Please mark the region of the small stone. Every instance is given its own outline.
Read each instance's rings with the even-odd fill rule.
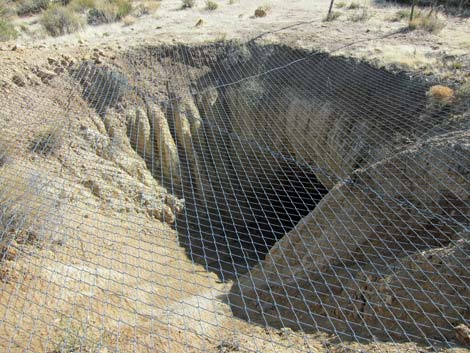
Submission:
[[[455,332],[456,338],[458,342],[465,346],[469,346],[470,344],[470,329],[467,325],[463,324],[459,325],[455,327]]]
[[[12,81],[17,85],[21,87],[23,87],[27,84],[26,83],[24,79],[21,75],[17,74],[16,74],[12,77]]]
[[[39,68],[39,69],[36,70],[36,75],[45,83],[46,83],[56,76],[58,75],[54,72],[49,70]]]
[[[162,220],[168,224],[173,224],[175,220],[175,218],[174,214],[171,209],[168,205],[165,205],[163,209],[163,218]]]
[[[266,10],[262,8],[258,8],[257,10],[256,8],[254,15],[258,18],[267,16],[267,14]]]

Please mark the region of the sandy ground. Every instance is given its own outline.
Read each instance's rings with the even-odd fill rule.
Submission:
[[[221,283],[215,274],[206,272],[203,267],[193,264],[178,244],[177,236],[172,228],[137,212],[119,213],[80,188],[76,180],[71,183],[68,207],[73,210],[62,222],[58,241],[55,236],[38,247],[34,245],[8,250],[13,253],[0,283],[0,352],[217,352],[295,352],[352,352],[426,352],[434,349],[413,344],[362,344],[354,342],[344,342],[326,334],[307,335],[289,330],[275,330],[253,325],[233,318],[225,297],[231,283]],[[114,52],[145,44],[174,43],[197,43],[220,40],[249,40],[254,38],[266,42],[278,42],[300,47],[311,48],[364,58],[378,65],[394,65],[411,70],[429,70],[436,75],[461,81],[469,78],[470,27],[468,19],[450,18],[446,27],[438,35],[421,32],[399,32],[406,24],[387,20],[397,11],[396,7],[370,7],[371,19],[366,22],[352,22],[348,18],[355,10],[340,9],[343,15],[335,22],[323,22],[329,1],[297,0],[272,0],[268,1],[238,0],[232,5],[228,0],[219,1],[219,8],[212,12],[205,11],[203,1],[199,0],[197,9],[180,10],[180,1],[164,0],[155,14],[142,17],[134,25],[124,26],[120,23],[96,27],[88,27],[77,33],[57,38],[43,37],[34,17],[23,21],[31,23],[33,35],[23,35],[17,42],[0,44],[0,80],[3,98],[2,119],[18,117],[11,139],[19,143],[47,119],[47,108],[35,117],[19,113],[19,107],[26,112],[29,104],[27,97],[36,94],[34,90],[18,89],[10,83],[15,71],[27,72],[35,65],[46,62],[47,58],[65,54],[78,58],[89,55],[95,47],[104,51],[105,60],[113,60]],[[20,161],[12,171],[11,178],[43,162],[18,157]],[[252,18],[255,8],[268,4],[270,9],[266,18]],[[68,176],[58,165],[50,167],[58,177]],[[51,96],[41,109],[61,103]],[[459,68],[449,65],[457,61],[463,63]],[[204,25],[194,27],[201,18]]]
[[[61,51],[80,48],[86,51],[91,47],[101,47],[119,50],[144,44],[173,43],[197,43],[221,40],[236,40],[245,41],[256,38],[265,42],[281,42],[292,46],[332,52],[338,55],[354,56],[376,64],[402,68],[409,70],[420,70],[428,74],[437,74],[445,79],[451,77],[461,81],[470,76],[470,19],[457,17],[442,17],[446,22],[446,27],[436,34],[419,31],[408,32],[404,30],[406,22],[392,20],[400,6],[383,5],[367,1],[357,2],[367,8],[369,19],[364,22],[353,22],[351,16],[361,13],[362,9],[333,8],[342,15],[336,20],[331,22],[323,22],[330,2],[326,0],[269,0],[236,0],[232,5],[228,0],[218,1],[219,7],[214,11],[205,10],[205,2],[201,0],[196,1],[196,8],[181,10],[181,0],[163,0],[156,13],[138,18],[135,24],[128,26],[118,23],[94,27],[90,26],[76,33],[56,38],[47,37],[41,29],[36,17],[19,20],[20,23],[28,23],[31,27],[29,34],[25,33],[19,40],[20,45],[27,48],[48,48]],[[260,5],[269,7],[268,15],[263,18],[254,18],[254,12]],[[196,26],[199,20],[203,20],[201,26]]]

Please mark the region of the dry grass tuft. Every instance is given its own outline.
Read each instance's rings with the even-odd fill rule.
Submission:
[[[353,22],[364,22],[371,18],[371,14],[369,13],[367,8],[363,7],[360,11],[355,13],[349,17],[349,20]]]
[[[337,8],[343,8],[347,5],[346,2],[342,1],[335,4],[336,9]]]
[[[65,316],[62,316],[59,322],[57,333],[53,343],[53,349],[50,353],[75,352],[82,352],[86,353],[90,352],[103,352],[102,347],[102,340],[96,327],[90,324],[86,321],[80,321],[77,319],[71,319]]]
[[[413,19],[409,24],[408,28],[411,30],[421,29],[433,33],[437,33],[445,27],[445,22],[436,15],[429,15],[425,16],[418,16]]]
[[[431,103],[436,103],[440,105],[444,105],[449,103],[453,100],[454,96],[454,90],[446,86],[439,85],[435,85],[430,88],[427,93],[427,96]]]
[[[41,174],[35,171],[19,173],[15,172],[15,167],[10,168],[6,165],[0,169],[0,234],[2,234],[0,241],[0,259],[9,259],[17,253],[17,246],[21,244],[28,244],[35,243],[44,238],[45,231],[51,229],[52,224],[58,224],[52,220],[54,214],[56,213],[55,208],[49,194],[46,190],[48,184]]]

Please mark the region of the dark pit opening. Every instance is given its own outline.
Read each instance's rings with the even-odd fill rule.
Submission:
[[[279,169],[274,172],[257,166],[256,174],[247,178],[244,171],[237,171],[232,166],[230,173],[232,179],[245,179],[240,185],[225,185],[219,180],[211,182],[212,190],[205,190],[203,198],[188,192],[184,193],[185,205],[185,213],[180,215],[176,222],[180,243],[185,248],[188,255],[192,260],[205,266],[209,270],[219,274],[222,280],[227,280],[244,273],[265,257],[271,247],[296,225],[298,221],[314,209],[316,205],[328,190],[318,181],[314,173],[306,168],[287,162],[279,162]]]

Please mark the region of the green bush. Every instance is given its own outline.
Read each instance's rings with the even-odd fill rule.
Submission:
[[[40,20],[40,22],[44,28],[50,35],[55,36],[60,36],[66,34],[72,33],[80,29],[82,23],[79,17],[70,9],[65,7],[59,6],[53,6],[44,12]]]
[[[19,4],[16,11],[19,16],[25,16],[42,12],[42,11],[47,9],[49,7],[50,1],[48,0],[22,0]]]
[[[182,0],[182,4],[181,8],[183,9],[192,8],[195,6],[195,0]]]
[[[11,39],[15,39],[17,36],[17,32],[12,24],[8,21],[0,18],[0,41],[6,41]]]
[[[217,9],[218,8],[218,4],[215,2],[211,0],[207,0],[206,3],[206,10],[212,11]]]

